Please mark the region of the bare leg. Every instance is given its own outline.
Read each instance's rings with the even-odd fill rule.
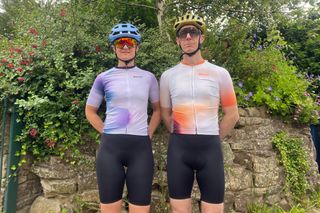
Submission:
[[[112,203],[107,204],[103,204],[101,203],[100,205],[101,213],[120,213],[121,211],[122,204],[122,200],[117,201]]]
[[[201,212],[204,213],[223,213],[223,209],[224,205],[223,203],[217,204],[208,203],[203,201],[201,201]]]
[[[170,198],[170,202],[172,211],[172,213],[191,213],[192,207],[192,205],[191,198],[185,199],[174,199]]]

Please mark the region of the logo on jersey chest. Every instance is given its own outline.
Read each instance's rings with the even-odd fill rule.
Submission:
[[[199,71],[198,76],[203,77],[208,77],[209,75],[209,73],[200,72]]]

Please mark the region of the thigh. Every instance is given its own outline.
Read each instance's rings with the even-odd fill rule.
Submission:
[[[190,198],[194,179],[194,170],[186,164],[184,160],[186,156],[182,146],[178,143],[183,143],[183,141],[180,141],[174,134],[170,136],[168,151],[167,160],[167,172],[168,186],[170,198],[177,199],[185,199]]]
[[[214,204],[218,204],[223,203],[225,186],[224,171],[223,157],[221,147],[220,140],[216,138],[217,139],[212,139],[212,145],[203,152],[202,156],[205,160],[205,166],[198,171],[196,176],[199,187],[201,194],[201,200],[208,203]]]
[[[114,150],[116,145],[117,141],[116,136],[110,136],[103,134],[97,156],[96,163],[96,170],[98,186],[99,192],[100,202],[105,204],[112,203],[118,201],[122,198],[125,176],[124,169],[118,156],[117,152],[110,152],[110,145]]]
[[[126,180],[128,191],[128,196],[130,204],[134,204],[131,206],[145,206],[150,204],[151,198],[152,185],[154,168],[154,161],[152,151],[151,142],[148,136],[135,136],[136,141],[131,141],[134,143],[140,143],[135,146],[140,149],[133,149],[129,159],[126,176]]]

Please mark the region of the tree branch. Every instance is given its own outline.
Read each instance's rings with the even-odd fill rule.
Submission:
[[[129,5],[139,7],[145,7],[151,9],[158,10],[158,8],[152,6],[141,4],[135,3],[131,3],[119,0],[115,0],[116,2]]]

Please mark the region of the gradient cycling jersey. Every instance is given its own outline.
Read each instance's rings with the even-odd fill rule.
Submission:
[[[163,73],[161,77],[160,86],[160,103],[162,108],[172,108],[172,120],[173,122],[172,128],[173,133],[192,134],[219,135],[218,114],[219,104],[223,107],[233,106],[237,105],[236,97],[233,87],[232,80],[227,70],[223,68],[210,63],[205,60],[203,63],[193,66],[186,65],[181,63]]]
[[[143,135],[148,135],[147,113],[148,99],[153,103],[158,102],[159,100],[159,90],[158,83],[154,75],[137,67],[136,67],[126,69],[120,68],[113,68],[98,75],[94,82],[87,100],[87,105],[88,105],[98,108],[101,104],[104,97],[106,101],[106,115],[103,132],[109,134],[120,134]]]

